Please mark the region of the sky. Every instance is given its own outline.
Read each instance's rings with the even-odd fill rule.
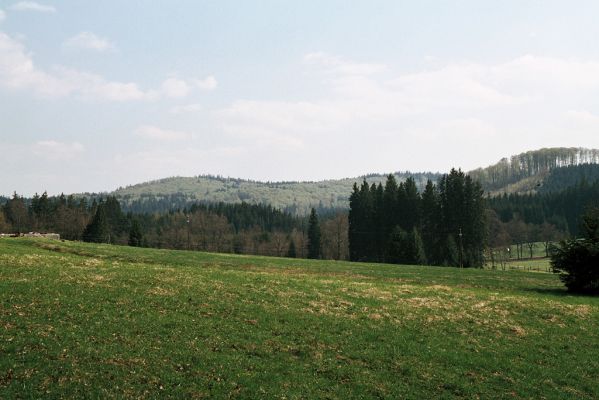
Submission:
[[[446,171],[455,166],[469,171],[524,151],[557,146],[599,148],[599,23],[599,1],[472,0],[268,1],[0,1],[0,194],[67,193],[112,191],[118,187],[171,176],[219,175],[267,181],[319,180],[395,171]]]

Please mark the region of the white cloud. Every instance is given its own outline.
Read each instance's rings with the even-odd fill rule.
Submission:
[[[144,138],[165,141],[174,141],[190,139],[193,136],[189,133],[180,131],[170,130],[163,129],[155,126],[148,125],[144,125],[136,129],[134,133],[136,135]]]
[[[62,96],[66,91],[58,79],[36,68],[30,56],[25,50],[23,45],[2,32],[0,32],[0,84],[7,87],[14,88],[35,88],[36,92],[43,94],[55,93]]]
[[[0,21],[1,23],[4,19],[5,21],[6,16],[5,12],[1,9],[0,10]]]
[[[315,52],[304,55],[304,63],[308,65],[314,65],[323,67],[332,73],[354,75],[369,75],[387,71],[387,66],[382,64],[368,63],[358,63],[347,61],[340,57],[335,56],[322,52]]]
[[[182,98],[187,96],[191,92],[194,87],[201,90],[208,91],[214,90],[217,86],[217,81],[213,76],[209,76],[203,79],[198,79],[196,78],[187,80],[180,79],[176,77],[171,77],[165,80],[162,85],[162,92],[166,97],[175,98]]]
[[[584,110],[570,110],[565,113],[566,117],[572,121],[579,123],[590,124],[595,124],[599,126],[599,116],[596,115],[588,111]]]
[[[216,81],[212,76],[202,80],[193,79],[189,82],[175,77],[167,78],[162,84],[159,90],[144,90],[133,82],[127,82],[109,81],[99,75],[70,68],[57,66],[47,71],[36,66],[31,55],[21,42],[0,31],[0,86],[16,89],[28,89],[39,95],[50,97],[59,97],[73,95],[79,96],[83,98],[116,101],[156,100],[162,97],[173,98],[183,98],[190,94],[194,86],[207,90],[216,87]],[[65,42],[65,46],[75,46],[91,48],[100,51],[111,48],[110,44],[92,35],[79,35]]]
[[[35,155],[44,157],[52,160],[69,159],[85,151],[85,147],[81,143],[77,142],[68,143],[51,140],[47,140],[45,141],[39,141],[34,144],[33,148],[33,152]]]
[[[193,113],[198,112],[203,110],[205,108],[201,105],[203,104],[194,103],[192,104],[182,105],[178,105],[171,108],[169,111],[172,114],[176,114]]]
[[[217,87],[218,83],[214,76],[209,76],[203,79],[196,79],[192,80],[193,84],[198,88],[202,90],[213,90]]]
[[[162,87],[162,91],[166,97],[175,98],[179,98],[186,97],[189,93],[191,89],[187,82],[183,80],[176,78],[168,78],[163,82]]]
[[[58,68],[56,71],[62,86],[67,89],[69,93],[77,94],[85,98],[106,100],[119,102],[124,101],[149,100],[156,100],[160,95],[155,91],[149,90],[145,91],[139,88],[137,84],[133,83],[114,82],[108,81],[98,75],[66,68]]]
[[[51,97],[58,97],[70,95],[76,95],[86,98],[113,101],[152,100],[156,99],[160,96],[156,91],[140,89],[136,83],[132,83],[108,81],[102,77],[96,74],[78,71],[73,69],[57,67],[49,73],[35,66],[30,54],[26,52],[23,45],[4,33],[0,32],[0,86],[16,89],[28,89],[39,95]]]
[[[52,6],[48,5],[41,4],[33,1],[22,1],[14,4],[10,7],[12,10],[19,11],[28,11],[48,13],[52,13],[56,12],[56,8]]]
[[[565,90],[569,91],[591,89],[599,87],[599,61],[583,61],[575,59],[568,59],[525,55],[508,62],[487,68],[487,78],[497,86],[502,85],[504,90],[523,91],[539,91],[544,93]]]
[[[316,156],[330,157],[329,165],[346,166],[348,173],[357,166],[346,161],[364,158],[362,171],[402,169],[404,160],[415,168],[444,170],[450,166],[476,167],[497,158],[519,151],[548,145],[567,146],[599,146],[598,125],[591,113],[572,112],[564,119],[564,112],[582,103],[596,107],[596,92],[599,88],[599,62],[525,55],[502,63],[488,64],[470,62],[456,63],[413,73],[396,73],[390,68],[381,64],[357,63],[323,53],[310,53],[302,59],[323,85],[320,96],[300,101],[268,100],[238,100],[212,114],[221,131],[239,143],[260,144],[271,153],[295,149],[303,164],[311,162],[323,166]],[[377,157],[360,157],[362,149],[377,153]],[[457,155],[452,159],[441,156],[444,152]],[[343,148],[347,151],[343,157],[335,155]],[[430,154],[431,157],[415,157],[414,154]],[[543,144],[538,142],[541,131],[544,138]],[[442,151],[423,150],[442,147]],[[274,168],[265,164],[265,170]],[[302,157],[312,157],[309,162]],[[318,144],[315,148],[308,143]]]
[[[93,33],[84,31],[66,40],[63,44],[64,47],[72,48],[76,48],[96,51],[101,52],[115,49],[115,46],[106,39],[99,37]]]

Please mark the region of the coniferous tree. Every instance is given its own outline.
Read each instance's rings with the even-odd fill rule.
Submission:
[[[350,198],[350,209],[348,219],[349,226],[348,237],[350,245],[350,260],[355,261],[371,261],[373,252],[373,233],[374,229],[372,199],[370,188],[365,179],[359,189],[355,183]]]
[[[420,219],[420,196],[413,178],[409,176],[404,183],[404,192],[405,194],[403,208],[404,220],[402,226],[402,228],[409,232],[414,228],[418,226]]]
[[[443,243],[442,252],[442,261],[441,265],[447,266],[451,266],[456,267],[460,265],[460,250],[453,235],[449,234],[445,239]]]
[[[443,264],[454,265],[462,265],[468,267],[481,267],[483,263],[483,254],[485,242],[486,230],[485,211],[483,192],[479,185],[475,183],[460,170],[452,169],[449,174],[442,177],[439,183],[442,225],[444,229],[444,234],[447,239],[446,244],[443,248],[445,254],[441,256]],[[454,246],[457,246],[458,258],[457,263],[454,257]]]
[[[103,243],[109,243],[111,239],[110,234],[110,230],[108,224],[104,207],[101,205],[97,207],[97,210],[92,220],[86,227],[83,233],[82,240],[86,242]]]
[[[308,235],[308,258],[312,259],[316,259],[320,258],[321,252],[321,235],[318,217],[314,208],[312,208],[311,213],[309,218]]]
[[[358,261],[363,251],[362,243],[360,233],[361,218],[360,217],[361,211],[360,192],[356,183],[354,183],[352,192],[349,199],[348,226],[349,257],[351,261]]]
[[[438,191],[432,181],[428,180],[421,198],[421,228],[423,245],[428,262],[435,265],[442,263],[439,248],[443,238],[439,235],[441,219],[441,215]]]
[[[422,265],[426,263],[426,258],[422,241],[418,230],[415,228],[408,232],[397,226],[392,233],[390,240],[389,257],[389,261],[393,263],[413,265]]]
[[[360,196],[362,211],[360,216],[361,220],[360,229],[361,227],[360,235],[363,241],[362,243],[363,247],[363,260],[368,261],[374,261],[375,247],[375,238],[374,233],[376,228],[375,226],[374,211],[373,192],[365,179],[360,189]]]
[[[142,246],[143,242],[143,235],[140,223],[137,219],[133,219],[131,223],[131,228],[130,226],[128,244],[130,246],[138,247]]]
[[[587,211],[582,220],[582,238],[562,241],[553,251],[551,258],[551,262],[554,272],[559,273],[561,279],[570,291],[577,292],[595,294],[599,293],[599,208],[595,208]]]
[[[369,185],[365,180],[359,189],[355,184],[350,200],[349,223],[349,241],[350,259],[354,261],[381,261],[420,264],[426,262],[436,265],[463,265],[469,267],[482,267],[486,233],[486,207],[481,186],[459,170],[452,169],[450,173],[441,178],[437,187],[429,180],[422,195],[418,192],[415,180],[410,178],[398,185],[392,175],[388,176],[384,189],[381,185]]]
[[[372,185],[371,190],[373,201],[373,219],[371,239],[373,251],[372,260],[378,262],[382,262],[384,261],[386,249],[385,244],[387,239],[383,228],[385,223],[386,217],[384,210],[384,189],[380,183],[377,185]]]

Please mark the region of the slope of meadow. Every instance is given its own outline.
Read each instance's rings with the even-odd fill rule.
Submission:
[[[0,239],[0,398],[80,397],[103,398],[177,397],[196,398],[564,398],[599,398],[599,298],[567,296],[555,275],[540,273],[380,265],[225,255],[19,239]]]

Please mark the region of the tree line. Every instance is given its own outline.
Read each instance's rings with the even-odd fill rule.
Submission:
[[[310,251],[309,238],[309,218],[305,216],[296,216],[268,205],[212,203],[197,203],[181,209],[174,209],[161,213],[135,213],[123,211],[119,200],[113,196],[91,198],[87,197],[35,195],[31,198],[25,198],[15,193],[11,198],[0,199],[0,233],[51,232],[60,234],[63,239],[103,243],[175,249],[183,249],[278,256],[308,257]],[[317,258],[348,259],[347,230],[347,214],[330,211],[322,214],[318,227],[320,235]]]

